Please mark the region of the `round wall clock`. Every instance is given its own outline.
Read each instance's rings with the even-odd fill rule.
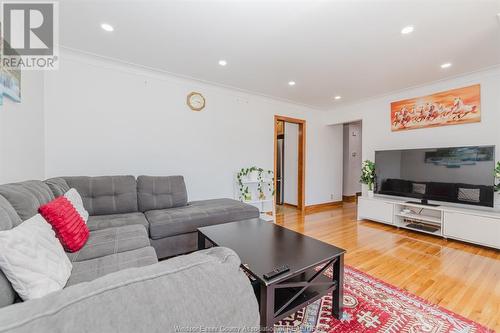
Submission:
[[[189,106],[191,110],[196,111],[201,111],[205,106],[205,99],[201,93],[195,92],[191,92],[187,97],[187,105]]]

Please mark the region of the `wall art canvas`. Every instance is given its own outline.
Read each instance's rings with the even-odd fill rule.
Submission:
[[[458,168],[464,165],[474,165],[478,162],[494,161],[494,148],[490,146],[486,147],[480,147],[473,146],[469,147],[441,148],[434,151],[425,152],[425,163],[431,163],[438,166],[444,166],[448,168]]]
[[[480,98],[480,84],[470,86],[441,92],[426,96],[397,101],[391,103],[391,127],[392,131],[399,131],[413,129],[472,123],[481,121]]]
[[[3,96],[9,97],[12,100],[16,102],[21,102],[21,69],[9,69],[2,66],[0,69],[0,105],[2,105],[3,100]],[[3,54],[3,41],[0,37],[0,54]]]
[[[3,95],[11,99],[16,102],[21,102],[21,70],[14,70],[10,69],[2,68],[0,72],[0,82],[2,87]]]
[[[3,86],[0,81],[0,106],[4,105],[3,104]]]

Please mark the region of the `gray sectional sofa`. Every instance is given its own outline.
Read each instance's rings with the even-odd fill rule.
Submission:
[[[231,199],[220,199],[188,202],[184,179],[180,176],[159,177],[141,176],[106,176],[101,177],[61,177],[40,181],[28,181],[0,186],[0,231],[13,228],[36,214],[38,207],[63,194],[71,188],[77,189],[90,216],[87,225],[90,231],[89,239],[82,249],[68,255],[73,265],[72,273],[64,289],[39,299],[21,303],[16,298],[16,294],[6,277],[0,271],[0,331],[30,332],[35,331],[131,331],[135,332],[174,331],[174,327],[200,326],[258,326],[258,308],[252,288],[247,278],[239,269],[239,257],[231,249],[215,248],[158,262],[162,259],[197,250],[196,228],[202,226],[256,218],[260,215],[256,208]]]
[[[163,177],[141,176],[137,178],[130,176],[105,176],[103,177],[68,177],[52,178],[45,181],[55,196],[61,195],[71,188],[75,188],[82,197],[84,205],[91,216],[88,222],[89,229],[93,230],[126,225],[143,225],[146,229],[151,240],[151,245],[155,248],[158,258],[164,258],[197,250],[197,238],[196,231],[198,227],[260,217],[258,208],[230,199],[217,199],[188,202],[186,187],[182,176],[171,176]]]

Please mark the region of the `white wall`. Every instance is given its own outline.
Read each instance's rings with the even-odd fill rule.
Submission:
[[[63,50],[61,54],[60,70],[45,74],[46,105],[46,173],[48,177],[62,175],[83,175],[140,174],[163,175],[181,174],[185,176],[190,200],[233,196],[233,179],[235,171],[242,167],[254,165],[272,169],[274,160],[273,135],[275,113],[307,120],[306,183],[306,205],[315,204],[341,198],[341,184],[331,173],[337,162],[334,158],[341,150],[332,149],[331,142],[339,132],[339,128],[327,126],[322,122],[322,112],[305,107],[172,76],[114,62],[78,54]],[[186,105],[186,95],[192,91],[199,91],[206,97],[207,107],[201,112],[191,112]]]
[[[343,184],[342,182],[343,195],[346,195],[347,189],[349,185],[348,186],[349,172],[349,125],[347,124],[343,124],[343,138],[342,142],[343,148],[343,165],[342,176]]]
[[[284,203],[294,205],[298,205],[298,148],[299,126],[298,124],[284,122],[284,172],[283,176],[284,182]]]
[[[3,104],[0,108],[0,184],[30,179],[41,179],[45,176],[44,161],[44,109],[43,72],[37,71],[22,71],[21,78],[21,83],[22,103],[17,103],[4,96]]]
[[[343,152],[342,148],[343,142],[343,127],[342,123],[337,125],[329,125],[328,127],[330,131],[328,136],[324,138],[328,147],[328,151],[324,157],[329,167],[327,175],[324,178],[324,182],[331,188],[338,190],[339,194],[334,193],[330,195],[330,202],[335,202],[342,201],[342,187],[343,177],[342,173],[343,163]]]
[[[362,119],[363,125],[362,148],[363,160],[368,159],[373,160],[375,150],[435,147],[442,147],[472,145],[496,145],[496,152],[497,160],[500,156],[500,131],[498,127],[500,120],[500,68],[476,73],[443,81],[437,82],[424,86],[406,90],[375,98],[358,103],[339,107],[326,113],[324,117],[325,123],[336,124]],[[391,132],[390,125],[390,102],[398,100],[426,95],[445,90],[476,84],[481,83],[481,107],[482,119],[480,123],[420,129],[396,132]],[[337,176],[342,174],[342,170],[336,170]],[[338,144],[333,149],[339,149]]]
[[[352,196],[361,191],[360,174],[362,159],[362,126],[361,122],[355,122],[353,123],[344,124],[343,152],[344,151],[343,157],[344,161],[343,164],[343,195],[348,196]]]

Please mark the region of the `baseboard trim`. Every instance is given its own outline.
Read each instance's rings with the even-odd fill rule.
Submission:
[[[348,203],[352,203],[357,201],[357,195],[353,195],[349,196],[344,196],[342,197],[342,201]]]
[[[342,207],[343,203],[343,201],[333,201],[335,202],[330,202],[312,205],[306,206],[305,211],[307,213],[318,210],[328,208],[335,208]]]

